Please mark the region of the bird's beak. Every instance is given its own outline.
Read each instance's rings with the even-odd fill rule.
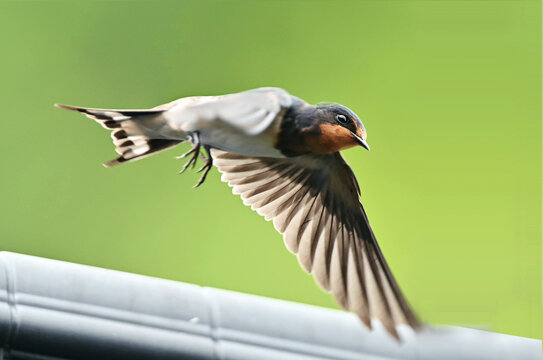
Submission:
[[[361,137],[355,134],[353,134],[355,138],[359,145],[360,145],[369,151],[370,151],[370,148],[366,141]]]

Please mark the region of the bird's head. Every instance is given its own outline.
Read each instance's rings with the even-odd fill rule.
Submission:
[[[338,104],[322,104],[314,107],[313,114],[315,121],[313,125],[313,131],[305,133],[305,141],[307,145],[313,152],[322,154],[331,153],[357,146],[361,146],[370,151],[370,148],[366,141],[366,131],[364,126],[356,114],[346,107]]]

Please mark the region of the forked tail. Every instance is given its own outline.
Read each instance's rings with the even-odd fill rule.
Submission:
[[[176,145],[183,141],[176,139],[169,139],[157,133],[163,126],[165,120],[162,115],[165,110],[119,110],[86,108],[59,104],[55,104],[56,107],[69,110],[81,112],[90,118],[95,120],[107,129],[112,130],[111,136],[116,147],[115,151],[120,155],[117,159],[104,163],[104,166],[109,167],[148,156]]]

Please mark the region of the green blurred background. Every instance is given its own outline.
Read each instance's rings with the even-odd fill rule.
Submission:
[[[368,129],[371,152],[353,148],[345,153],[363,188],[362,197],[381,246],[406,295],[421,317],[430,323],[472,326],[527,337],[539,337],[541,329],[540,88],[540,5],[538,1],[269,1],[255,2],[198,1],[164,2],[6,2],[0,4],[2,131],[2,152],[0,249],[329,307],[337,307],[331,296],[321,291],[310,276],[304,273],[272,227],[234,196],[215,170],[201,189],[192,189],[198,174],[175,175],[183,164],[173,158],[188,149],[186,144],[145,160],[109,170],[100,164],[116,156],[108,133],[88,118],[53,108],[55,102],[98,107],[147,108],[184,96],[224,94],[262,86],[279,86],[310,102],[331,101],[343,103],[358,113]]]

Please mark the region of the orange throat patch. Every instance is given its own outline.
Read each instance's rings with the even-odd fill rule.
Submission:
[[[338,125],[325,123],[318,126],[320,127],[321,134],[314,134],[308,133],[304,134],[304,140],[309,150],[315,153],[322,154],[328,154],[353,147],[359,145],[352,133],[347,129]]]

